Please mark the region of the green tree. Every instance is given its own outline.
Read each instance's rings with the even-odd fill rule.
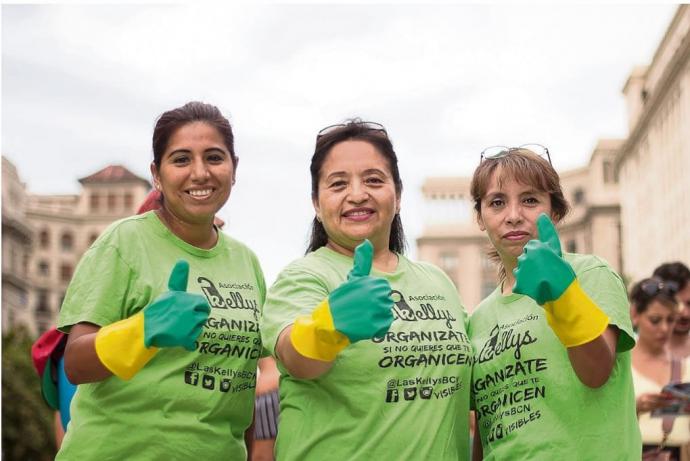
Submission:
[[[53,422],[53,412],[42,399],[39,380],[31,360],[31,351],[32,339],[23,329],[2,336],[2,459],[9,461],[40,461],[53,459],[56,452]]]

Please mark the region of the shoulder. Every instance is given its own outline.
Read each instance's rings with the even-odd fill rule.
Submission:
[[[139,235],[145,229],[151,226],[150,220],[151,218],[148,213],[141,215],[135,215],[118,220],[112,223],[105,229],[94,243],[93,247],[104,245],[110,245],[118,243],[124,240],[130,243],[132,238]]]
[[[498,286],[496,289],[479,303],[473,311],[470,318],[479,318],[485,314],[486,314],[495,307],[498,301]]]
[[[566,253],[564,255],[564,259],[570,263],[577,275],[595,269],[603,269],[612,273],[616,274],[606,260],[597,256],[588,254]]]
[[[223,243],[226,249],[236,254],[240,254],[245,255],[254,261],[258,262],[258,258],[253,250],[249,246],[235,238],[222,231],[221,230],[223,237]]]

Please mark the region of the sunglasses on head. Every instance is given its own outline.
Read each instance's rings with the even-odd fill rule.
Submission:
[[[524,144],[516,147],[498,146],[492,146],[483,150],[480,155],[480,164],[485,160],[498,159],[506,156],[512,153],[523,149],[528,150],[548,160],[549,164],[551,164],[550,154],[548,148],[540,144],[529,143],[531,144]]]
[[[675,296],[678,291],[678,284],[673,281],[667,281],[651,278],[652,279],[647,279],[640,282],[640,288],[646,295],[650,296],[654,296],[660,293],[668,296],[672,298]]]
[[[317,135],[316,139],[318,140],[323,136],[338,130],[344,128],[355,126],[363,128],[369,131],[379,132],[380,133],[387,137],[387,133],[384,127],[380,123],[365,121],[360,122],[356,122],[337,124],[328,126],[320,130]]]

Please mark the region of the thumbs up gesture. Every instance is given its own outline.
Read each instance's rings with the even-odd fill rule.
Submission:
[[[297,318],[293,326],[290,338],[294,348],[303,356],[317,360],[328,361],[334,360],[337,354],[351,343],[384,335],[388,330],[393,320],[392,307],[391,288],[387,280],[369,275],[372,267],[373,245],[366,240],[355,249],[353,267],[348,275],[347,280],[334,290],[316,308],[311,315]]]
[[[181,346],[191,352],[195,349],[195,342],[210,313],[210,306],[203,295],[186,293],[189,273],[189,264],[183,260],[178,260],[170,275],[168,286],[169,291],[165,292],[144,309],[144,343],[146,347],[170,347]]]
[[[567,347],[575,347],[589,342],[595,339],[605,331],[609,323],[609,318],[594,302],[581,287],[572,266],[562,256],[560,240],[553,224],[548,216],[542,213],[537,220],[538,239],[530,240],[525,246],[523,254],[518,257],[518,265],[514,272],[516,282],[513,288],[514,293],[523,294],[528,296],[544,307],[546,320],[560,341]]]
[[[541,305],[559,298],[576,277],[572,267],[562,257],[560,240],[552,222],[546,214],[542,213],[537,220],[538,239],[530,240],[525,246],[522,255],[518,257],[518,266],[513,272],[517,281],[512,292],[529,296]]]
[[[190,265],[185,260],[179,260],[172,270],[168,284],[169,291],[162,294],[140,312],[130,317],[101,328],[96,335],[94,344],[97,356],[103,365],[115,375],[124,380],[131,379],[157,352],[159,347],[183,347],[189,351],[194,351],[195,343],[210,312],[210,306],[203,296],[186,292]]]

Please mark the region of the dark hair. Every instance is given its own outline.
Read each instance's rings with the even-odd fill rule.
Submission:
[[[690,269],[681,262],[677,261],[670,263],[665,263],[657,267],[653,272],[653,276],[657,277],[666,281],[674,281],[678,286],[678,292],[684,289],[690,281]]]
[[[634,307],[635,311],[639,314],[643,313],[653,301],[657,301],[669,308],[675,309],[677,305],[675,298],[675,294],[677,291],[677,287],[676,283],[670,284],[658,277],[652,277],[640,281],[633,286],[629,294],[629,298]]]
[[[319,191],[318,185],[322,166],[331,150],[336,144],[350,140],[356,140],[368,142],[385,158],[391,171],[396,192],[400,196],[403,186],[398,167],[397,157],[387,133],[381,128],[372,128],[371,124],[360,119],[350,119],[317,137],[315,151],[312,157],[310,166],[311,180],[312,185],[311,190],[313,200],[317,200]],[[406,242],[400,215],[396,214],[392,223],[389,241],[389,249],[394,252],[404,254],[406,247]],[[321,222],[314,217],[312,223],[310,239],[306,253],[314,251],[326,245],[328,240],[328,236]]]
[[[231,126],[227,118],[225,118],[216,106],[196,101],[191,101],[180,107],[170,110],[164,113],[157,119],[154,130],[152,142],[153,150],[153,161],[157,169],[160,168],[162,157],[168,145],[170,139],[177,129],[189,123],[198,122],[204,122],[214,127],[220,134],[230,154],[234,166],[237,167],[237,158],[234,149],[234,137]]]
[[[501,156],[483,159],[473,174],[470,187],[470,193],[473,199],[475,212],[481,217],[481,200],[486,195],[493,173],[500,169],[500,175],[498,179],[499,185],[507,178],[511,178],[521,183],[534,186],[538,189],[549,194],[552,212],[557,222],[563,219],[570,210],[570,206],[562,191],[559,176],[549,161],[526,148],[516,148]],[[500,262],[498,252],[493,249],[488,252],[490,259],[496,262]],[[505,278],[505,269],[501,264],[499,274],[501,279]]]

